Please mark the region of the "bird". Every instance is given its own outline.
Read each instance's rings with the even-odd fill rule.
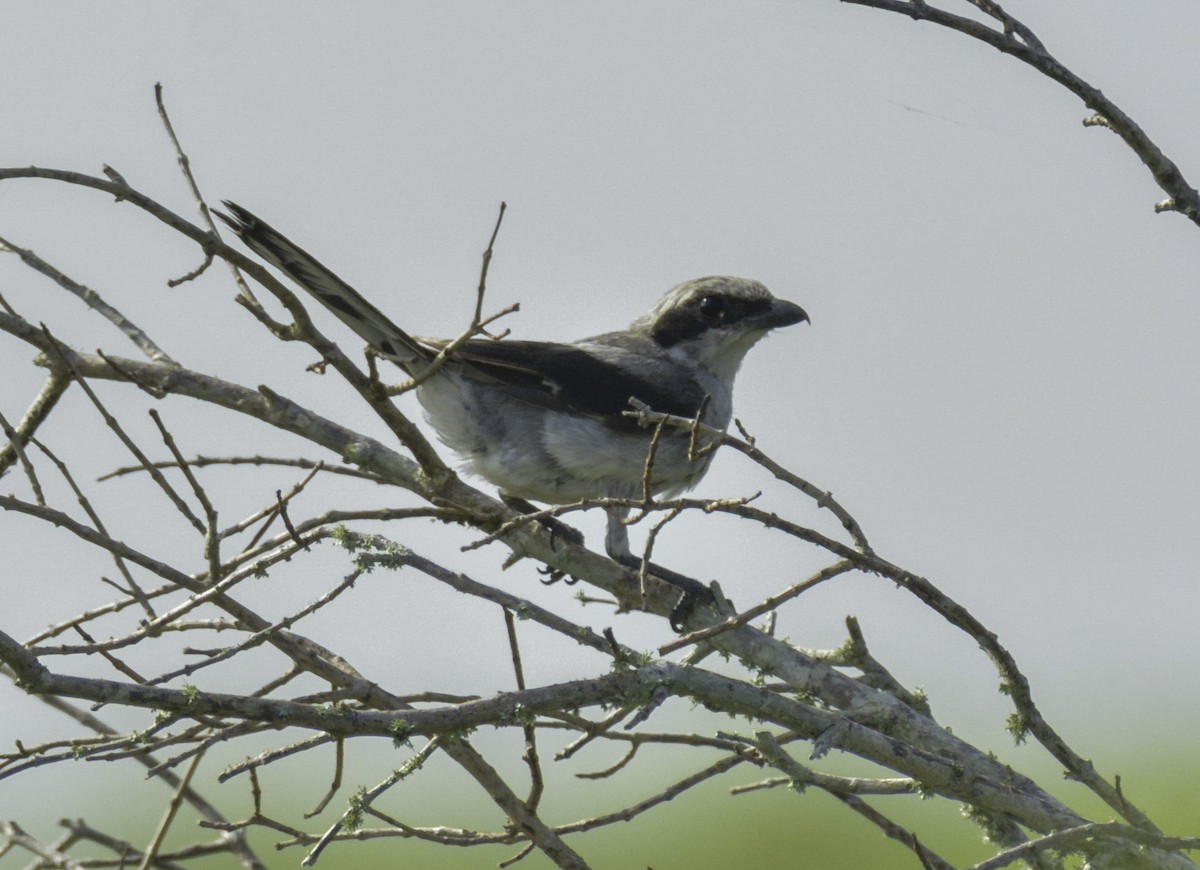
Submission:
[[[463,459],[466,471],[495,485],[507,505],[533,511],[532,502],[559,505],[600,498],[627,500],[643,496],[652,431],[630,414],[632,399],[656,412],[698,421],[723,433],[732,419],[734,379],[747,352],[772,330],[810,321],[803,307],[774,296],[758,281],[729,276],[707,276],[679,283],[627,328],[569,342],[472,339],[454,349],[441,367],[423,376],[449,341],[410,335],[319,260],[244,207],[224,199],[227,213],[215,212],[253,252],[291,278],[382,356],[420,382],[416,392],[430,424],[444,443]],[[671,427],[662,431],[651,462],[650,492],[655,496],[673,497],[694,487],[706,474],[714,452],[694,450],[690,432]],[[607,555],[628,568],[642,567],[628,546],[627,508],[609,508],[605,542]],[[653,565],[656,574],[682,584],[682,576]]]

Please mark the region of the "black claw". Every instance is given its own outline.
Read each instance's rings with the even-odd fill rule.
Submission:
[[[539,581],[544,585],[551,585],[560,581],[564,582],[565,585],[572,586],[579,582],[579,578],[567,574],[560,570],[547,567],[542,567],[537,569],[538,573],[546,577],[546,579]]]
[[[703,604],[714,604],[717,598],[709,587],[695,579],[650,562],[647,566],[648,573],[678,589],[680,596],[668,615],[670,628],[678,633],[683,633],[683,623],[696,607]],[[632,571],[639,571],[641,567],[641,560],[631,555],[625,556],[614,555],[615,561]]]
[[[550,532],[550,543],[551,549],[555,549],[556,541],[560,537],[569,543],[583,545],[584,537],[582,533],[554,517],[542,517],[536,521]],[[537,508],[526,500],[502,493],[500,497],[501,501],[514,510],[523,513],[537,513]]]
[[[683,589],[678,600],[668,616],[670,628],[678,634],[684,633],[683,622],[691,612],[696,602],[695,597],[690,590]]]

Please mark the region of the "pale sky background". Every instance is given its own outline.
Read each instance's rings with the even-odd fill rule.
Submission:
[[[182,214],[195,214],[154,110],[152,85],[159,80],[205,196],[238,200],[305,245],[417,334],[456,334],[468,319],[481,254],[501,199],[510,204],[490,276],[490,306],[522,303],[509,325],[517,337],[570,339],[624,326],[675,283],[712,272],[751,276],[808,309],[813,324],[779,333],[749,355],[736,392],[736,412],[775,459],[833,493],[858,517],[881,555],[932,580],[992,628],[1020,661],[1046,714],[1085,755],[1149,739],[1192,758],[1200,700],[1199,578],[1200,229],[1180,216],[1153,213],[1162,191],[1113,133],[1080,125],[1087,112],[1078,99],[1014,60],[956,33],[828,0],[782,3],[27,4],[0,2],[8,38],[0,62],[0,165],[34,164],[99,174],[104,162]],[[164,283],[197,265],[198,252],[139,212],[93,192],[45,182],[0,183],[0,235],[33,249],[113,302],[186,365],[251,386],[263,383],[377,435],[380,427],[336,383],[303,373],[313,354],[275,342],[236,304],[224,269],[175,290]],[[1197,184],[1200,180],[1200,6],[1188,0],[1139,2],[1006,2],[1066,65],[1117,100]],[[997,678],[973,643],[880,579],[860,577],[830,583],[781,611],[779,631],[804,647],[839,646],[845,614],[857,614],[875,653],[907,684],[925,686],[940,719],[992,749],[1007,750]],[[500,642],[500,620],[419,579],[376,578],[321,624],[325,639],[373,669],[467,631]],[[4,629],[21,637],[106,598],[93,567],[71,574],[78,548],[33,522],[0,516]],[[823,565],[814,553],[727,523],[691,518],[665,532],[657,552],[665,563],[720,583],[745,607]],[[567,604],[574,590],[539,588],[528,565],[497,579],[498,550],[460,557],[461,535],[420,525],[396,537],[647,649],[668,636],[661,623]],[[0,292],[20,311],[81,348],[136,355],[114,330],[10,257],[0,257]],[[74,390],[50,443],[75,460],[109,518],[146,492],[133,483],[93,484],[96,475],[127,460]],[[187,453],[318,452],[225,415],[172,399],[160,406]],[[410,665],[430,669],[422,687],[483,692],[512,685],[502,646]],[[723,455],[697,493],[717,497],[766,491],[772,507],[825,530],[832,524],[733,455]],[[0,411],[18,419],[42,380],[23,344],[0,341]],[[6,684],[0,686],[0,745],[66,726]],[[539,656],[530,635],[531,683],[578,675],[572,655]],[[224,508],[230,519],[259,505],[288,475]],[[344,556],[329,550],[314,595],[344,570]],[[157,451],[142,404],[133,403],[130,426]],[[49,771],[23,781],[35,798],[62,780]],[[16,815],[13,782],[0,782],[0,816]],[[330,506],[354,506],[356,489],[337,487]],[[359,343],[325,317],[326,330],[351,350]],[[132,519],[120,533],[153,547]],[[20,474],[7,475],[0,488],[25,492]],[[75,813],[56,793],[51,816]]]

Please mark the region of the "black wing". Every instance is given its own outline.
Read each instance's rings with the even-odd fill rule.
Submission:
[[[469,376],[492,382],[511,396],[525,402],[554,410],[564,410],[599,419],[612,428],[632,430],[637,428],[636,420],[622,415],[630,410],[629,399],[636,398],[656,411],[684,417],[693,417],[699,411],[705,392],[694,380],[686,379],[687,387],[681,391],[664,389],[654,378],[620,367],[576,346],[552,343],[514,340],[490,341],[472,340],[452,355],[463,362]]]

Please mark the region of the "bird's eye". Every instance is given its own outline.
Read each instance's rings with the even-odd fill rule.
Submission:
[[[700,298],[698,303],[699,311],[705,318],[715,321],[720,319],[725,307],[725,303],[722,297],[714,295],[710,295]]]

